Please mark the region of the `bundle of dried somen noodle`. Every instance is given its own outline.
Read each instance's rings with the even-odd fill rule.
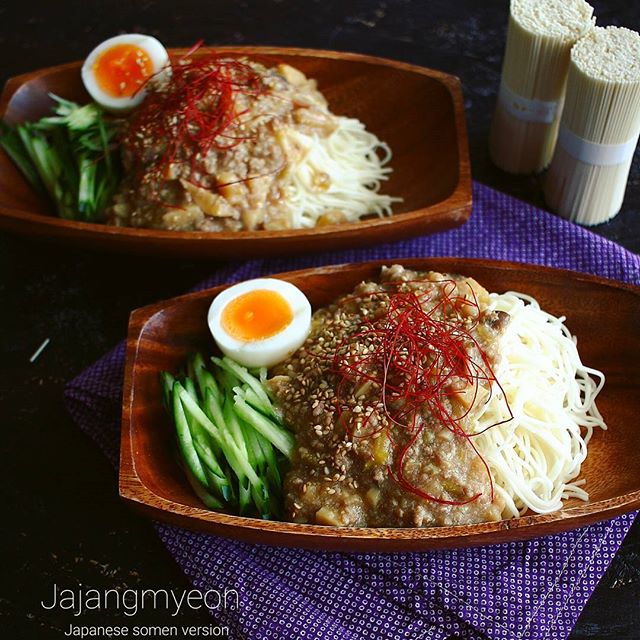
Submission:
[[[593,9],[585,0],[511,0],[508,33],[500,88],[490,136],[490,151],[494,163],[504,170],[517,175],[542,171],[550,162],[557,136],[571,49],[575,42],[591,30],[595,21],[592,17]]]
[[[640,34],[625,28],[609,27],[595,29],[572,49],[565,105],[557,145],[545,184],[545,197],[550,208],[568,219],[587,225],[594,225],[605,221],[617,214],[621,206],[631,163],[640,132]]]

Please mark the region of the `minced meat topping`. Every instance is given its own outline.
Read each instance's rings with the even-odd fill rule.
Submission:
[[[501,519],[502,504],[498,496],[492,497],[492,488],[487,469],[467,438],[462,437],[437,420],[422,406],[415,417],[426,425],[405,455],[403,470],[406,481],[442,502],[426,499],[402,486],[390,471],[397,467],[399,452],[411,434],[390,427],[388,413],[375,403],[381,390],[369,381],[355,381],[345,390],[332,359],[337,350],[350,343],[354,353],[362,355],[369,347],[355,336],[361,329],[363,320],[385,313],[394,294],[399,291],[426,293],[434,316],[442,320],[455,320],[469,327],[469,356],[485,362],[493,368],[499,358],[499,340],[508,321],[506,313],[487,310],[488,292],[471,278],[434,272],[420,273],[396,265],[382,269],[380,282],[362,282],[353,292],[314,313],[311,332],[303,347],[271,371],[269,383],[283,412],[285,421],[296,434],[297,444],[291,467],[285,478],[285,516],[294,522],[357,527],[417,527],[468,524]],[[459,416],[462,429],[472,424],[479,407],[491,391],[491,382],[480,383],[471,402],[469,389],[458,380],[446,395],[447,411]],[[460,310],[437,304],[440,297],[451,294],[453,284],[455,295],[472,299],[474,304]]]

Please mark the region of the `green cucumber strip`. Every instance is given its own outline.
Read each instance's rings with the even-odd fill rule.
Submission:
[[[249,464],[246,457],[236,444],[230,433],[226,430],[222,431],[217,428],[200,408],[193,398],[191,397],[180,383],[176,383],[179,396],[186,410],[190,412],[194,419],[201,424],[220,446],[222,451],[234,472],[238,477],[247,476],[253,484],[258,482],[258,478],[253,469]]]
[[[262,413],[267,417],[271,419],[275,417],[271,404],[267,405],[263,402],[263,399],[258,396],[252,388],[245,385],[245,387],[235,387],[234,390],[236,394],[243,398],[246,402],[254,408]]]
[[[163,403],[165,407],[168,411],[171,411],[172,401],[172,391],[175,380],[174,376],[169,373],[165,371],[160,374],[162,390]]]
[[[69,138],[65,129],[61,128],[56,128],[47,135],[46,139],[51,149],[55,154],[59,161],[61,170],[60,175],[62,180],[65,184],[66,189],[75,194],[79,178],[78,165],[77,157]]]
[[[195,378],[195,373],[193,363],[194,365],[194,357],[195,356],[191,355],[187,358],[186,371],[186,378],[192,380],[192,383]]]
[[[207,466],[212,472],[219,476],[224,476],[224,473],[210,444],[210,440],[208,434],[203,428],[189,413],[185,413],[195,447],[201,462]]]
[[[270,507],[271,502],[268,490],[266,485],[262,480],[257,484],[252,486],[252,491],[251,491],[254,503],[259,513],[263,519],[269,519],[271,510]]]
[[[217,476],[205,468],[205,474],[207,477],[209,486],[221,496],[224,503],[228,505],[235,506],[235,496],[231,485],[229,484],[228,479]]]
[[[45,138],[40,135],[30,135],[31,128],[26,125],[19,125],[18,130],[24,143],[28,139],[28,148],[35,165],[57,208],[59,216],[68,219],[74,218],[75,212],[73,195],[66,191],[60,180],[63,170],[63,165],[56,150],[55,146],[50,146]]]
[[[196,388],[192,378],[186,377],[184,380],[183,385],[185,389],[197,403],[199,400]]]
[[[81,106],[74,102],[63,99],[54,94],[50,93],[50,97],[59,104],[53,109],[59,118],[44,118],[40,121],[60,123],[67,125],[70,130],[77,131],[86,131],[91,129],[100,119],[101,111],[99,107],[93,103],[91,103]]]
[[[213,423],[221,430],[225,430],[226,427],[221,405],[218,399],[211,390],[209,387],[205,391],[204,405],[206,414]]]
[[[237,414],[250,424],[290,460],[294,445],[294,439],[292,435],[282,427],[267,418],[261,413],[252,407],[241,397],[237,395],[235,397],[235,405]]]
[[[237,446],[229,433],[225,432],[223,436],[224,445],[223,450],[228,461],[231,467],[239,478],[246,476],[252,485],[259,484],[260,480],[252,467],[249,463],[247,458]]]
[[[197,422],[193,421],[190,425],[198,436],[194,435],[194,447],[205,469],[205,473],[209,480],[209,485],[216,489],[225,501],[233,503],[235,500],[235,494],[233,486],[233,480],[229,473],[222,466],[218,459],[223,457],[219,448],[213,440],[209,438],[207,433]]]
[[[31,141],[32,148],[36,158],[37,166],[41,167],[48,177],[54,193],[59,186],[57,182],[62,170],[60,160],[56,151],[55,147],[50,146],[44,137],[38,136],[34,136]]]
[[[209,509],[216,510],[223,509],[224,507],[223,503],[207,491],[193,475],[188,466],[183,462],[181,465],[192,488],[198,497]]]
[[[192,416],[208,433],[218,445],[222,446],[222,437],[223,433],[207,416],[202,410],[196,401],[178,381],[176,385],[179,391],[180,398],[185,408]]]
[[[184,410],[181,400],[180,386],[177,382],[173,388],[173,413],[179,447],[184,461],[195,477],[203,486],[207,486],[207,480],[201,463],[194,447],[193,442]]]
[[[219,433],[226,429],[226,427],[221,408],[212,396],[211,392],[207,390],[204,400],[200,405],[205,414],[218,429]],[[211,445],[218,458],[222,455],[220,448],[219,440],[213,440],[212,438]]]
[[[223,392],[227,393],[232,390],[235,386],[239,385],[241,382],[235,375],[227,370],[222,368],[218,368],[217,373]]]
[[[272,485],[277,488],[277,489],[280,494],[282,487],[282,481],[278,464],[272,444],[266,439],[266,438],[256,431],[257,440],[261,447],[262,448],[267,467],[267,475]]]
[[[247,449],[249,453],[249,461],[255,468],[261,484],[252,486],[252,494],[255,505],[262,518],[269,518],[272,510],[271,505],[276,500],[272,500],[269,490],[269,481],[266,458],[258,440],[260,435],[252,426],[243,421],[240,424],[247,442]]]
[[[66,125],[66,116],[51,116],[49,117],[45,117],[34,123],[33,122],[33,126],[39,130],[46,131],[51,130],[60,126]]]
[[[224,479],[224,474],[210,447],[208,445],[205,439],[200,435],[195,435],[192,433],[194,447],[202,464],[208,468],[210,472]]]
[[[31,129],[28,124],[23,124],[16,127],[16,131],[26,151],[37,171],[42,182],[51,196],[54,197],[55,187],[55,177],[51,172],[48,162],[43,165],[38,154],[35,149],[34,143],[36,136],[31,133]]]
[[[185,413],[190,416],[191,420],[201,427],[206,433],[210,440],[210,446],[217,459],[224,456],[222,448],[222,443],[221,432],[217,425],[210,420],[202,410],[195,399],[191,396],[185,388],[181,386],[181,399],[185,408]]]
[[[5,125],[0,129],[0,143],[34,188],[47,193],[53,201],[60,216],[64,218],[97,221],[108,203],[118,183],[121,165],[118,156],[111,156],[117,144],[118,123],[105,118],[101,109],[93,103],[82,106],[52,95],[55,104],[53,116],[42,118],[38,122],[18,124],[14,129]]]
[[[266,460],[261,446],[257,438],[260,434],[249,424],[245,420],[239,420],[243,433],[249,455],[250,462],[261,476],[263,474],[266,468]]]
[[[231,480],[227,476],[218,460],[221,453],[219,446],[209,434],[187,409],[185,413],[194,444],[194,447],[201,461],[205,467],[205,473],[209,470],[210,474],[215,477],[213,479],[216,488],[225,500],[229,501],[233,495],[233,490]],[[184,382],[188,385],[189,379]],[[213,480],[210,476],[208,480]]]
[[[78,209],[85,219],[91,219],[95,206],[95,185],[96,163],[86,157],[81,157],[79,167],[78,200]]]
[[[218,429],[218,439],[212,439],[211,445],[218,458],[226,458],[221,446],[221,440],[219,436],[226,428],[225,422],[222,413],[222,409],[221,409],[209,390],[207,390],[204,402],[204,413],[209,419]]]
[[[232,396],[227,392],[223,407],[223,414],[226,427],[227,430],[242,453],[244,457],[248,457],[247,445],[244,436],[234,409],[234,401]]]
[[[213,375],[208,371],[202,354],[198,353],[193,357],[192,365],[202,399],[206,397],[206,391],[208,388],[218,401],[221,405],[222,396],[217,383]]]
[[[244,479],[239,480],[239,500],[238,498],[239,506],[239,511],[240,515],[244,515],[248,513],[252,502],[251,493],[251,485],[247,478],[242,478]]]
[[[36,168],[20,137],[15,130],[4,122],[0,121],[0,145],[5,151],[23,174],[31,185],[39,192],[45,194],[44,186]]]
[[[211,359],[220,367],[231,373],[248,385],[253,389],[257,396],[261,399],[265,406],[270,408],[270,412],[275,417],[277,417],[267,394],[259,380],[249,373],[248,370],[226,356],[222,360],[215,357]]]
[[[161,378],[164,398],[170,392],[178,397],[182,415],[177,416],[186,426],[191,439],[191,449],[201,467],[205,482],[190,469],[191,473],[202,486],[202,490],[222,504],[233,504],[239,513],[246,514],[256,511],[263,519],[279,512],[282,487],[278,451],[290,458],[295,439],[281,424],[276,409],[263,385],[266,374],[263,370],[250,371],[227,358],[211,358],[213,365],[208,367],[202,354],[196,353],[187,361],[187,377],[181,382],[164,373]]]
[[[89,103],[82,106],[76,105],[68,114],[66,122],[69,129],[75,132],[88,131],[100,121],[101,114],[99,109],[94,103]]]
[[[112,174],[105,170],[100,165],[100,171],[96,179],[97,187],[96,186],[95,205],[94,220],[100,220],[102,217],[102,213],[108,204],[116,185],[115,185]]]
[[[111,171],[113,167],[112,166],[112,161],[111,154],[109,150],[109,146],[108,137],[106,129],[104,122],[101,118],[97,118],[97,123],[100,136],[100,140],[105,163],[106,165],[107,171]]]
[[[64,116],[68,115],[72,110],[78,107],[78,104],[72,101],[63,98],[49,91],[49,97],[57,103],[54,109],[54,111],[57,115]]]
[[[231,483],[224,473],[215,459],[210,449],[207,449],[206,444],[198,439],[194,438],[194,447],[200,459],[204,466],[205,475],[208,481],[208,486],[212,489],[218,492],[221,497],[227,502],[233,502],[233,492]]]
[[[176,383],[179,396],[185,408],[198,423],[212,436],[219,446],[228,463],[240,482],[246,477],[252,486],[259,484],[260,480],[253,469],[249,464],[245,454],[240,450],[229,432],[225,430],[221,431],[212,423],[193,398],[180,383]]]

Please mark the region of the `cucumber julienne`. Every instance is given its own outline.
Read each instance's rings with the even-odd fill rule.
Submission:
[[[54,203],[60,217],[91,222],[103,222],[104,213],[119,183],[122,170],[118,148],[119,121],[110,117],[94,102],[83,106],[59,97],[53,94],[49,94],[54,102],[53,115],[42,118],[36,122],[25,122],[12,126],[0,120],[0,144],[33,187],[41,194],[48,194]]]
[[[167,372],[161,374],[163,403],[173,418],[181,464],[194,491],[208,508],[226,510],[243,515],[257,515],[266,519],[280,515],[282,500],[282,483],[280,464],[291,457],[294,444],[293,435],[283,426],[279,412],[272,402],[264,383],[266,371],[259,371],[256,375],[229,358],[212,358],[208,365],[201,353],[188,358],[185,376],[179,379]]]

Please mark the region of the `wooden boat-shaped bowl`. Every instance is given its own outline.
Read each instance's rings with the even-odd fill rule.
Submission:
[[[54,215],[51,203],[38,198],[4,151],[0,149],[0,229],[54,239],[86,247],[145,254],[171,255],[189,258],[230,258],[287,254],[352,247],[420,235],[460,225],[466,221],[471,212],[471,183],[462,93],[459,80],[444,73],[395,61],[348,53],[272,47],[218,47],[215,51],[233,56],[248,55],[270,65],[285,62],[299,68],[310,77],[316,78],[334,113],[359,118],[373,132],[389,144],[393,152],[391,180],[382,184],[384,192],[405,199],[394,206],[395,215],[385,218],[372,217],[353,224],[325,226],[307,230],[204,233],[116,227],[61,219]],[[89,99],[82,86],[80,75],[80,61],[33,72],[8,80],[0,99],[0,117],[11,123],[38,119],[51,111],[50,92],[82,103]],[[184,51],[172,50],[174,57]]]
[[[191,489],[176,461],[172,427],[160,401],[159,371],[178,371],[188,353],[198,349],[211,351],[212,343],[206,322],[207,309],[212,299],[225,287],[206,290],[133,311],[129,327],[123,406],[120,476],[120,496],[152,517],[185,527],[252,542],[323,549],[369,551],[421,550],[505,542],[560,532],[640,508],[640,431],[636,422],[640,411],[640,334],[636,328],[640,314],[640,288],[572,272],[518,264],[474,260],[440,258],[403,260],[402,264],[409,267],[472,275],[490,291],[516,290],[535,296],[546,311],[567,316],[567,325],[577,337],[583,362],[604,372],[607,380],[597,404],[610,428],[595,433],[582,472],[591,501],[568,500],[561,511],[544,515],[526,515],[518,519],[464,526],[421,528],[345,528],[260,520],[205,510]],[[309,298],[314,308],[328,303],[364,279],[375,278],[382,262],[305,269],[276,276],[297,285]]]

